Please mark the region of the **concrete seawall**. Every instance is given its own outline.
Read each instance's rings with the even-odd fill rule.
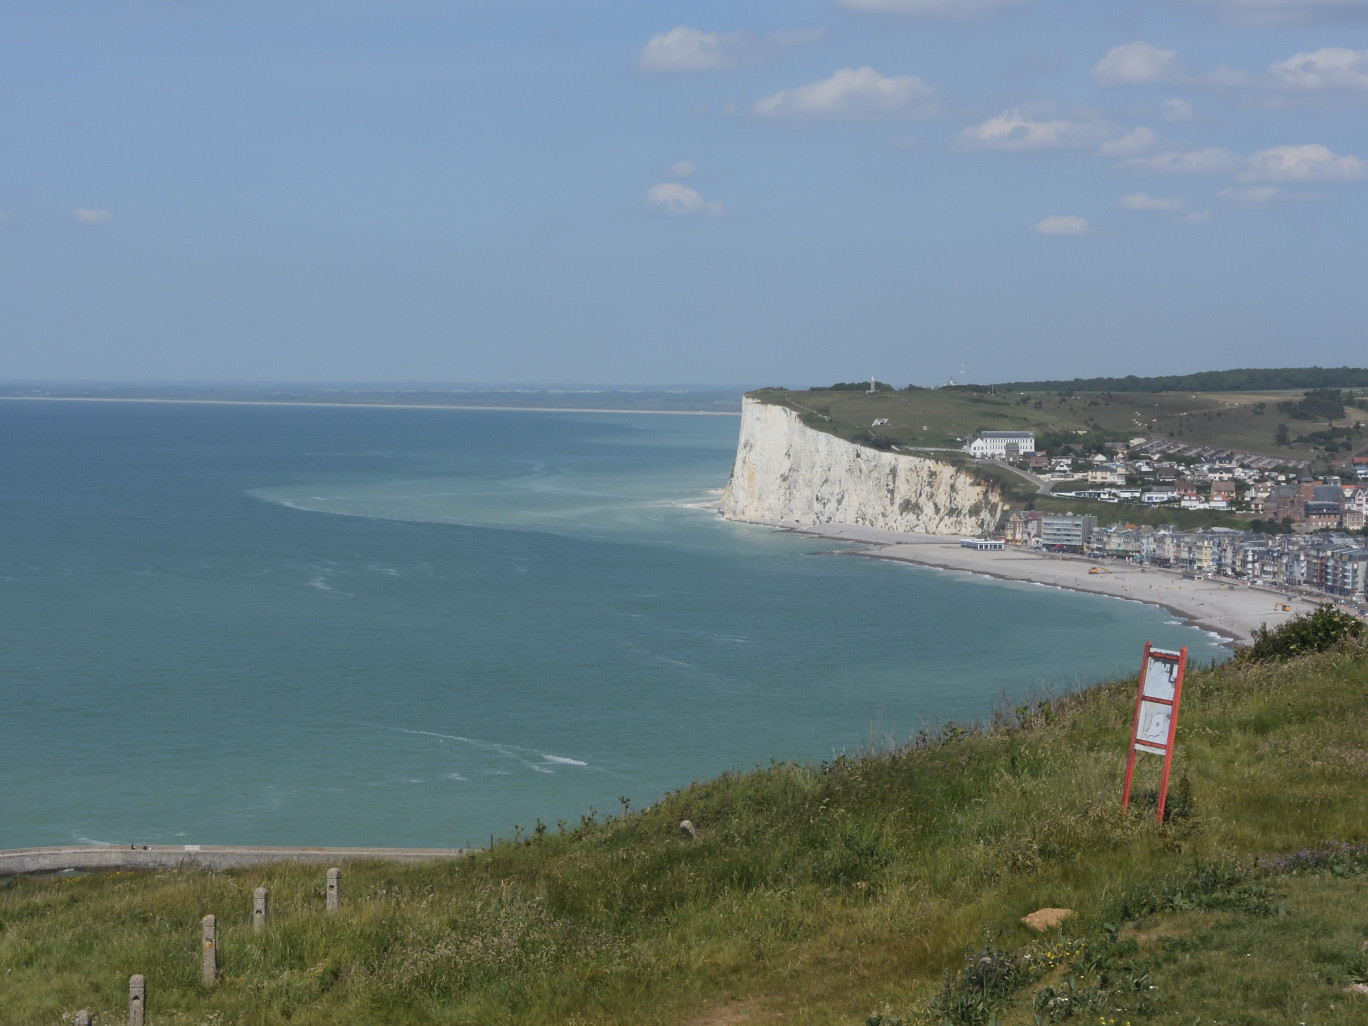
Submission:
[[[0,850],[0,877],[70,871],[89,872],[106,872],[118,870],[147,870],[192,867],[214,870],[237,868],[280,862],[329,865],[358,860],[416,862],[462,857],[468,853],[463,849],[330,847],[221,846],[213,845],[131,845],[127,846],[88,846],[46,847]]]

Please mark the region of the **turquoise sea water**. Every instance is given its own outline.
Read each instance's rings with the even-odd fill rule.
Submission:
[[[823,541],[723,521],[697,506],[725,483],[735,446],[736,418],[669,415],[7,401],[0,412],[0,848],[80,842],[459,845],[547,822],[648,803],[689,781],[775,759],[821,760],[941,723],[987,716],[995,701],[1135,672],[1145,640],[1219,658],[1216,640],[1138,604],[828,553]]]

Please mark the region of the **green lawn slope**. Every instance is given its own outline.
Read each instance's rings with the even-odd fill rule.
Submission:
[[[1342,459],[1348,452],[1339,448],[1346,440],[1354,451],[1364,443],[1368,411],[1354,403],[1368,400],[1351,389],[1342,394],[1348,401],[1336,419],[1296,419],[1279,408],[1279,404],[1302,402],[1303,392],[1162,392],[1150,393],[988,391],[970,387],[950,387],[938,389],[882,390],[869,394],[857,389],[814,389],[801,391],[767,387],[748,394],[756,399],[793,408],[809,427],[869,445],[877,435],[900,447],[959,448],[965,440],[984,430],[1033,430],[1039,444],[1055,449],[1061,442],[1095,443],[1140,437],[1222,447],[1287,459]],[[1329,427],[1343,432],[1332,455],[1313,434]],[[1279,443],[1279,424],[1289,432],[1287,442]],[[876,419],[888,422],[874,427]]]
[[[1170,822],[1159,826],[1143,796],[1126,814],[1118,807],[1135,691],[1132,680],[1000,711],[984,728],[948,728],[878,752],[817,765],[779,764],[688,786],[641,812],[544,828],[461,861],[424,867],[358,863],[345,868],[343,909],[325,912],[322,871],[303,867],[9,880],[0,885],[0,1024],[58,1024],[89,1008],[98,1023],[126,1022],[127,977],[148,976],[148,1023],[359,1024],[451,1023],[812,1024],[986,1023],[1368,1023],[1368,997],[1352,989],[1368,980],[1368,848],[1368,649],[1361,640],[1337,641],[1328,652],[1281,657],[1334,640],[1310,631],[1263,641],[1267,655],[1189,672],[1179,726]],[[199,919],[207,912],[219,916],[221,977],[211,989],[200,982]],[[1059,927],[1037,934],[1020,917],[1045,906],[1074,910]],[[273,919],[263,934],[251,931],[252,888],[270,887]],[[1158,759],[1142,763],[1139,789],[1155,787]]]

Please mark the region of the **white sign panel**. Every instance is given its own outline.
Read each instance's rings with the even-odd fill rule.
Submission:
[[[1135,740],[1139,745],[1151,746],[1161,751],[1167,747],[1173,706],[1147,700],[1142,702],[1136,725]]]
[[[1161,699],[1169,702],[1173,701],[1179,673],[1179,664],[1177,659],[1152,651],[1145,667],[1143,694],[1145,698]]]

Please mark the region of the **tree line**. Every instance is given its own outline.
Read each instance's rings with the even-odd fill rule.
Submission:
[[[1248,368],[1201,372],[1183,375],[1106,377],[1004,383],[996,386],[1002,390],[1030,391],[1137,392],[1191,391],[1213,392],[1228,391],[1260,391],[1294,389],[1368,388],[1368,369],[1344,367],[1338,368],[1303,367],[1299,368]]]

